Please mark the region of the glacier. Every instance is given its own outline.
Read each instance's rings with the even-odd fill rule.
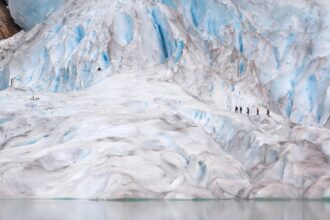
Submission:
[[[81,198],[104,199],[139,198],[161,199],[230,198],[252,199],[257,198],[330,198],[330,58],[329,54],[330,40],[330,4],[324,0],[297,1],[243,0],[108,0],[87,1],[83,0],[51,1],[34,0],[32,5],[24,0],[8,0],[13,19],[25,30],[8,39],[0,41],[0,142],[0,198]],[[250,107],[252,116],[233,114],[234,106]],[[266,108],[272,109],[270,117],[265,116]],[[261,110],[261,116],[254,115],[257,107]]]

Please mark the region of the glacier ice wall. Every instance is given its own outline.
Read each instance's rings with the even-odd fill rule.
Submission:
[[[329,20],[327,13],[329,8],[323,1],[308,2],[284,1],[253,1],[248,4],[239,0],[227,1],[203,0],[131,1],[96,2],[78,1],[51,1],[52,3],[34,1],[33,4],[12,0],[9,4],[14,17],[24,18],[25,28],[29,29],[44,20],[49,13],[60,6],[65,5],[47,20],[48,24],[35,28],[35,36],[31,36],[30,48],[18,47],[9,52],[15,58],[6,64],[7,69],[1,72],[10,72],[11,78],[16,78],[24,86],[61,92],[84,88],[107,76],[102,70],[112,69],[112,74],[127,66],[164,64],[177,71],[174,75],[175,80],[186,89],[195,94],[202,94],[203,98],[213,100],[220,108],[231,109],[237,104],[252,106],[257,104],[266,106],[298,123],[316,123],[320,125],[326,125],[329,119],[329,86],[330,82],[328,45],[329,37],[327,24]],[[222,92],[226,94],[225,100],[218,97]],[[31,8],[38,9],[31,14]],[[2,89],[6,83],[2,81]],[[245,84],[250,84],[248,89]]]

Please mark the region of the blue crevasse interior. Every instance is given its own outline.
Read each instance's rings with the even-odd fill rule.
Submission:
[[[80,43],[82,39],[83,39],[85,35],[85,31],[82,25],[79,25],[75,28],[76,38],[77,43]]]
[[[243,74],[245,70],[245,66],[244,62],[240,61],[239,66],[239,72],[241,76]]]
[[[111,61],[109,55],[106,51],[103,51],[101,55],[103,62],[104,66],[108,67],[111,63]]]
[[[175,60],[175,64],[179,62],[183,54],[184,46],[184,42],[181,40],[175,40],[175,48],[176,48],[174,56]]]
[[[314,106],[316,99],[317,101],[318,87],[318,83],[316,77],[314,75],[310,75],[312,76],[309,76],[307,84],[306,89],[308,93],[309,111],[310,113],[313,109],[313,105]]]
[[[165,61],[172,56],[174,49],[174,41],[171,35],[170,29],[165,17],[160,11],[158,8],[152,8],[151,13],[153,26],[157,34],[158,38],[159,45],[162,53],[161,56],[161,62],[165,62]]]
[[[2,71],[1,73],[0,71],[0,91],[6,89],[9,85],[9,75],[6,71]]]

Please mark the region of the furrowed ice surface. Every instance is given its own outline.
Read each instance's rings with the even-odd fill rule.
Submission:
[[[88,198],[105,199],[128,198],[302,198],[330,198],[330,192],[330,112],[329,11],[330,5],[323,0],[305,1],[269,1],[215,0],[144,0],[86,1],[82,0],[54,1],[47,6],[42,0],[32,2],[39,6],[29,17],[31,6],[25,1],[9,0],[11,14],[26,31],[0,42],[0,90],[0,184],[0,198]],[[250,116],[231,114],[235,106],[250,107]],[[266,106],[272,110],[270,119],[265,116]],[[261,108],[261,117],[255,116],[256,107]],[[29,100],[34,95],[40,100]]]
[[[114,75],[86,91],[67,94],[38,93],[39,101],[30,100],[32,92],[10,88],[0,94],[1,111],[0,126],[5,133],[1,133],[0,198],[80,198],[111,199],[126,198],[179,199],[207,198],[325,198],[329,198],[329,181],[330,155],[329,144],[330,136],[328,130],[320,128],[310,128],[293,124],[276,115],[271,118],[239,115],[220,110],[189,95],[180,87],[172,82],[162,80],[167,69],[155,69],[148,71],[142,68]]]

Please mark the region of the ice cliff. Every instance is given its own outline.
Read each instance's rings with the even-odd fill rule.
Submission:
[[[218,0],[149,0],[41,1],[9,0],[9,8],[14,19],[26,32],[0,42],[1,59],[0,64],[0,105],[0,197],[61,197],[109,199],[118,198],[257,198],[261,197],[292,198],[330,198],[330,120],[330,47],[330,5],[326,1]],[[236,115],[232,113],[235,105],[250,107],[252,116]],[[270,119],[264,115],[266,106],[272,110]],[[262,110],[262,117],[255,116],[256,106]],[[41,100],[29,100],[33,96],[38,96]]]

